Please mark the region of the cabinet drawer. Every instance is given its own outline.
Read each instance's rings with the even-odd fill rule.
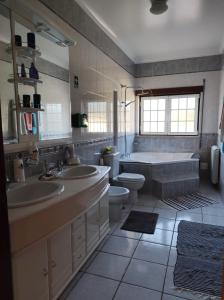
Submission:
[[[75,271],[80,265],[85,258],[86,256],[86,250],[85,243],[84,243],[78,248],[77,248],[73,254],[73,271]]]
[[[100,237],[101,237],[106,234],[109,230],[109,221],[106,222],[102,225],[100,227]]]
[[[72,239],[73,245],[73,249],[75,249],[79,248],[81,244],[85,242],[86,238],[86,235],[85,224],[80,225],[74,232],[73,230]]]
[[[73,221],[72,226],[72,230],[75,231],[77,230],[79,226],[85,223],[85,215],[82,215],[80,216]]]

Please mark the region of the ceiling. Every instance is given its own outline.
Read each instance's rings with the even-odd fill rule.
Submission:
[[[224,0],[168,0],[168,11],[161,15],[153,15],[149,12],[150,4],[150,0],[75,0],[97,23],[126,54],[136,63],[140,63],[167,60],[191,57],[206,56],[221,53],[224,47]]]

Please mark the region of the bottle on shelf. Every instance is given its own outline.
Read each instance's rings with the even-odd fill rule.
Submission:
[[[33,94],[33,104],[34,108],[36,108],[40,109],[41,107],[41,95],[39,94]]]
[[[27,41],[28,47],[35,49],[36,48],[35,41],[35,34],[31,32],[30,32],[28,33],[27,34]]]
[[[29,70],[29,76],[30,78],[39,79],[39,73],[35,66],[33,62],[32,62],[30,67]]]
[[[24,93],[23,98],[23,107],[30,107],[30,95],[25,95]]]
[[[15,35],[15,44],[16,46],[21,47],[22,45],[22,37],[19,35]]]
[[[16,159],[14,159],[13,164],[14,172],[14,176],[15,182],[25,182],[25,178],[24,165],[22,157],[22,155],[20,152]]]
[[[26,78],[27,77],[25,67],[25,66],[22,62],[21,67],[21,76],[22,78]]]

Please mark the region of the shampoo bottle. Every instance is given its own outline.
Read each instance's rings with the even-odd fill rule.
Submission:
[[[14,170],[14,176],[15,182],[25,182],[25,178],[24,165],[23,161],[22,156],[20,153],[16,159],[15,158],[13,162]]]

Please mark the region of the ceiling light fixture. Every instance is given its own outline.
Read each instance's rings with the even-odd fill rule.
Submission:
[[[168,7],[167,2],[169,0],[151,0],[151,5],[152,3],[150,10],[151,13],[157,15],[164,13],[166,10],[167,12]]]

